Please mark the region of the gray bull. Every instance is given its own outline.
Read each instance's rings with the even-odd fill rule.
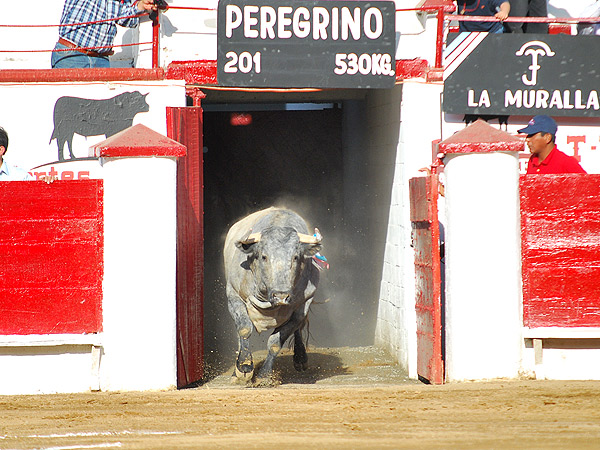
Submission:
[[[307,369],[307,356],[301,333],[306,323],[308,311],[316,291],[319,279],[319,271],[312,263],[312,258],[320,249],[320,236],[309,235],[306,223],[297,213],[286,209],[269,208],[254,213],[240,220],[231,227],[227,235],[224,248],[224,257],[228,306],[239,336],[239,348],[234,375],[237,379],[248,381],[252,379],[254,367],[249,341],[254,326],[258,332],[274,329],[267,342],[268,354],[258,374],[258,379],[268,381],[272,373],[274,360],[287,339],[294,334],[294,366],[299,371]]]

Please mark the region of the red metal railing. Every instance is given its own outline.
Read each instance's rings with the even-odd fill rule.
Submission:
[[[396,12],[420,12],[437,14],[436,46],[434,68],[443,69],[443,52],[445,31],[449,22],[456,21],[473,21],[488,22],[499,21],[495,18],[484,16],[469,16],[450,14],[456,10],[455,6],[447,0],[426,0],[422,7],[396,9]],[[141,73],[128,74],[128,78],[141,76],[144,70],[149,71],[152,78],[160,77],[163,72],[160,68],[159,52],[160,44],[160,26],[159,15],[164,12],[159,10],[152,22],[152,41],[129,44],[121,44],[117,46],[121,47],[152,44],[152,69],[133,69]],[[535,23],[562,24],[600,23],[600,18],[596,17],[572,18],[525,17],[508,17],[504,22]],[[170,10],[212,11],[216,11],[216,8],[205,7],[169,6]],[[59,27],[63,25],[0,25],[0,27]],[[11,52],[50,52],[54,50],[0,50],[0,53]],[[93,76],[100,76],[100,80],[105,79],[109,75],[102,73],[97,73]],[[92,22],[93,23],[118,20],[123,18],[118,18]],[[74,76],[74,73],[65,73],[64,77]],[[142,13],[136,16],[143,16],[149,13]],[[85,80],[90,79],[86,74]],[[114,69],[103,69],[109,71]]]

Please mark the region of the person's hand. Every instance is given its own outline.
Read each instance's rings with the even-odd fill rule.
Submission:
[[[509,14],[503,11],[500,11],[495,14],[495,16],[496,18],[502,21],[503,21],[508,18]]]
[[[137,6],[138,10],[143,11],[157,10],[159,8],[154,4],[154,0],[139,0],[137,4]]]
[[[58,176],[45,175],[40,177],[39,180],[45,182],[46,184],[50,184],[57,180],[58,180]]]
[[[494,16],[501,21],[503,21],[507,19],[511,10],[509,1],[504,1],[501,5],[497,10],[497,12]]]

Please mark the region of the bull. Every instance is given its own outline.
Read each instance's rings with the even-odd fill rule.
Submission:
[[[253,380],[254,366],[249,340],[254,328],[259,332],[274,329],[267,342],[268,354],[257,375],[259,384],[270,383],[275,359],[287,339],[293,334],[293,361],[295,369],[299,371],[306,370],[308,359],[301,332],[307,322],[309,308],[316,292],[319,280],[319,270],[312,262],[312,257],[318,253],[321,247],[321,234],[309,235],[306,222],[296,213],[287,209],[271,207],[246,216],[231,227],[226,237],[224,248],[224,258],[228,309],[234,321],[239,340],[239,347],[232,380],[247,382]]]

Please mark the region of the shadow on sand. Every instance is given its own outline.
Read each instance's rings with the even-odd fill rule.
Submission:
[[[282,351],[275,361],[274,368],[274,375],[281,384],[314,384],[319,381],[338,376],[350,375],[351,369],[343,363],[342,359],[337,355],[328,353],[312,352],[308,351],[308,367],[306,371],[300,372],[294,369],[293,360],[293,353],[290,351]],[[257,363],[257,371],[259,370],[264,360]]]
[[[404,384],[414,382],[409,380],[404,370],[383,350],[371,347],[313,348],[308,347],[308,367],[306,371],[300,372],[296,371],[293,365],[293,351],[287,348],[283,349],[275,361],[273,377],[274,385],[310,385],[314,384],[331,386],[342,385]],[[201,385],[211,387],[242,386],[232,382],[233,364],[234,359],[233,355],[228,366],[221,365],[207,368],[207,375]],[[266,350],[254,351],[255,375],[260,369],[266,356]]]

